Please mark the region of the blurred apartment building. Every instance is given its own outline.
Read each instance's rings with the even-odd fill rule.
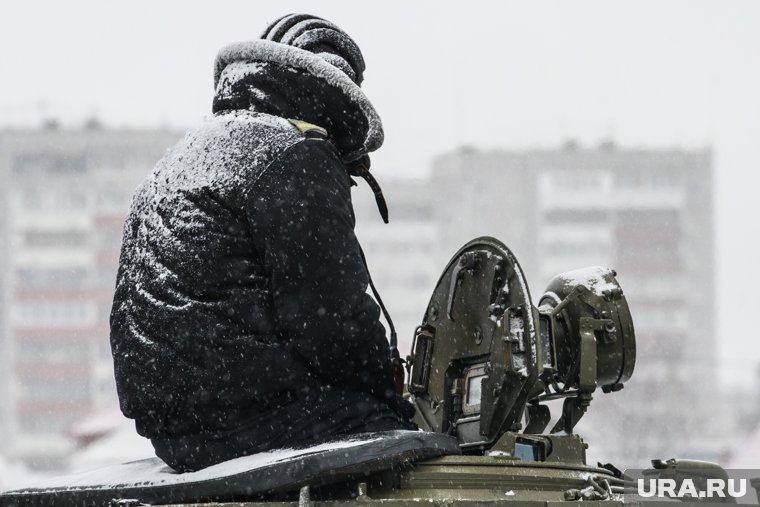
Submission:
[[[591,265],[615,267],[633,312],[638,348],[635,374],[622,392],[606,395],[598,392],[578,431],[590,442],[590,457],[635,466],[657,457],[698,456],[718,459],[721,450],[703,436],[714,433],[715,414],[707,411],[718,405],[715,370],[713,193],[711,152],[704,150],[676,150],[619,149],[607,142],[596,149],[582,149],[571,143],[560,149],[515,151],[478,151],[465,149],[436,158],[429,182],[382,182],[390,204],[391,226],[359,227],[378,286],[394,316],[398,314],[404,338],[420,321],[434,285],[449,258],[467,241],[481,235],[493,235],[507,244],[524,267],[534,301],[538,301],[548,281],[557,273]],[[356,206],[374,208],[371,197]],[[404,203],[394,207],[394,198]]]
[[[4,443],[0,450],[9,459],[19,459],[36,468],[56,468],[62,464],[71,448],[65,433],[73,423],[99,409],[116,405],[109,345],[109,314],[116,274],[123,222],[133,190],[167,149],[177,141],[179,133],[163,130],[149,131],[105,130],[93,125],[83,129],[0,130],[0,174],[4,183],[0,192],[2,248],[0,336],[0,437]]]
[[[524,266],[535,301],[553,274],[597,263],[616,268],[633,311],[639,349],[636,372],[622,393],[598,394],[579,429],[591,445],[589,457],[631,465],[653,458],[713,452],[690,438],[701,434],[710,418],[704,411],[714,397],[715,365],[707,360],[714,352],[712,182],[710,151],[619,149],[607,143],[597,149],[581,149],[572,145],[553,150],[503,151],[460,150],[436,158],[429,180],[389,180],[378,174],[390,209],[390,225],[382,224],[372,194],[361,181],[354,193],[358,235],[377,286],[396,323],[402,355],[408,352],[414,328],[419,324],[433,288],[446,262],[465,242],[479,235],[493,235],[507,244]],[[2,244],[0,345],[0,437],[5,443],[0,452],[38,466],[59,466],[69,450],[68,428],[94,410],[115,405],[108,335],[108,321],[124,216],[132,192],[168,147],[181,136],[175,131],[70,130],[0,131],[0,172],[5,184],[0,192]]]

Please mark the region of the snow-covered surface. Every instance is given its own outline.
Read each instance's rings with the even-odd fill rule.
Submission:
[[[374,151],[382,145],[384,137],[381,119],[360,87],[353,82],[350,77],[341,70],[316,54],[296,47],[265,40],[257,40],[234,43],[222,48],[217,55],[214,67],[214,87],[217,87],[226,68],[233,62],[270,62],[283,64],[304,70],[318,78],[322,79],[339,89],[355,103],[366,116],[369,126],[363,149],[365,153]],[[346,159],[350,160],[364,153],[346,155]],[[241,72],[237,68],[234,72]]]
[[[43,480],[44,476],[30,471],[22,464],[9,461],[0,454],[0,491],[12,489],[20,487],[32,480]]]
[[[221,191],[229,191],[238,185],[248,182],[247,176],[252,167],[259,167],[266,161],[272,160],[274,153],[300,140],[300,134],[288,120],[267,114],[257,113],[249,111],[232,111],[210,116],[196,129],[187,134],[181,143],[174,147],[170,153],[159,162],[150,175],[154,185],[173,190],[190,190],[208,186]],[[198,164],[202,169],[188,174],[187,167],[189,163]]]
[[[563,273],[559,277],[564,280],[567,285],[571,286],[584,285],[597,296],[603,296],[604,291],[615,289],[617,285],[611,282],[604,281],[604,278],[610,270],[600,266],[593,266]]]
[[[94,489],[109,489],[115,487],[173,485],[227,477],[264,467],[279,462],[326,451],[360,446],[379,440],[378,438],[335,441],[301,449],[282,449],[238,458],[194,472],[182,473],[175,472],[158,458],[137,461],[65,476],[24,485],[26,489],[49,488],[67,488],[86,487]]]
[[[137,434],[133,424],[130,420],[127,424],[121,425],[113,432],[72,455],[69,464],[69,470],[76,473],[132,461],[148,458],[155,456],[154,450],[149,440]]]

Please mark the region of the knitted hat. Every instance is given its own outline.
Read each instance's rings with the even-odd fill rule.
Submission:
[[[257,40],[232,43],[222,48],[215,58],[213,76],[215,92],[213,111],[249,108],[252,101],[240,99],[243,95],[251,93],[252,81],[245,85],[246,79],[252,80],[255,76],[278,81],[273,86],[285,86],[291,79],[307,76],[317,81],[309,85],[313,93],[304,93],[303,86],[293,85],[291,99],[300,97],[310,101],[313,108],[316,91],[327,93],[320,102],[327,118],[315,113],[308,117],[301,115],[299,119],[320,125],[329,131],[345,162],[354,162],[380,147],[383,142],[382,123],[375,109],[360,87],[365,67],[364,60],[356,43],[335,25],[325,20],[306,14],[291,14],[274,21]],[[258,97],[264,101],[269,100],[265,95]],[[235,84],[241,89],[233,90]]]
[[[361,52],[355,41],[342,30],[334,24],[321,18],[307,14],[289,14],[278,19],[271,23],[259,38],[299,48],[314,53],[342,71],[358,85],[362,83],[365,63]]]

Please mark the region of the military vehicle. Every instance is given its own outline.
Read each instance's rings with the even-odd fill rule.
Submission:
[[[61,479],[0,495],[1,505],[24,506],[75,505],[79,506],[202,505],[208,507],[233,502],[238,506],[347,505],[417,506],[426,505],[552,505],[580,501],[594,505],[622,505],[625,480],[621,472],[612,465],[596,466],[586,463],[586,443],[572,432],[598,390],[609,394],[621,390],[634,371],[636,351],[633,323],[626,299],[612,269],[593,267],[557,275],[534,306],[523,271],[510,250],[496,239],[483,236],[468,243],[454,255],[438,281],[420,326],[416,329],[412,351],[408,359],[408,396],[416,408],[415,420],[423,431],[403,431],[357,435],[302,449],[281,450],[240,458],[193,473],[177,474],[156,457]],[[671,461],[659,464],[660,469],[673,471],[685,465],[699,466],[710,475],[721,475],[716,465]],[[564,400],[556,423],[547,431],[551,416],[547,401]]]

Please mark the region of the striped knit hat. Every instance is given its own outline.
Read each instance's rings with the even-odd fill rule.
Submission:
[[[289,14],[274,21],[266,28],[260,38],[266,40],[280,43],[299,48],[314,53],[342,71],[353,80],[355,84],[361,85],[365,68],[365,63],[361,52],[355,41],[336,25],[324,19],[308,14]]]

